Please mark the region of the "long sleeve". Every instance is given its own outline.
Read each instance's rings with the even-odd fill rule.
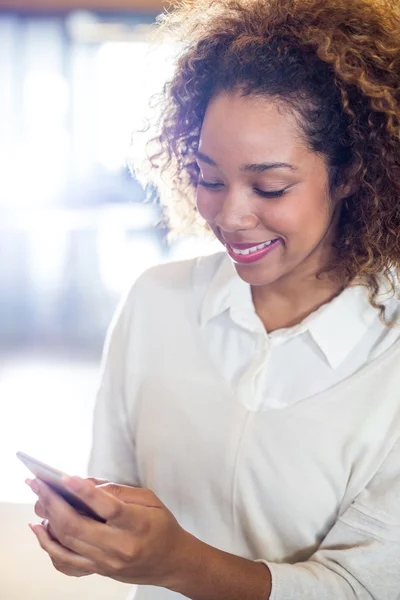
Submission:
[[[101,381],[98,393],[94,415],[93,432],[93,441],[88,471],[90,476],[107,479],[121,484],[138,485],[135,455],[135,444],[129,429],[129,420],[126,401],[126,376],[125,372],[127,359],[126,354],[126,326],[125,302],[118,311],[110,327],[106,341],[103,355]]]
[[[271,572],[273,585],[270,600],[400,600],[400,441],[399,439],[380,469],[367,486],[337,521],[316,553],[306,562],[293,565],[272,563],[265,561]]]

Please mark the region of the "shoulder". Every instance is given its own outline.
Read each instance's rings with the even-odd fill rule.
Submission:
[[[224,253],[217,253],[208,256],[204,256],[182,261],[171,262],[158,265],[147,270],[138,278],[129,291],[127,298],[128,303],[138,296],[153,296],[154,293],[167,295],[172,294],[175,296],[180,294],[194,291],[198,286],[205,287],[212,281],[224,257]]]
[[[109,327],[105,341],[103,355],[103,364],[106,359],[118,363],[120,369],[125,363],[127,354],[140,348],[140,353],[150,346],[154,351],[154,344],[160,345],[164,341],[176,340],[178,333],[184,331],[198,321],[198,309],[206,291],[213,280],[225,255],[223,252],[209,256],[162,264],[146,270],[134,283],[120,302]],[[130,364],[139,364],[140,360],[136,357]]]
[[[188,301],[195,302],[201,298],[213,280],[226,254],[221,252],[212,255],[199,257],[187,260],[171,262],[158,265],[147,270],[135,281],[121,302],[119,313],[129,318],[130,313],[147,312],[156,309],[164,313]]]

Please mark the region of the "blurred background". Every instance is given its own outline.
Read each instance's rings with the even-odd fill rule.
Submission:
[[[151,98],[170,76],[178,49],[169,44],[156,45],[152,39],[155,18],[164,7],[161,0],[0,0],[0,388],[0,514],[10,527],[17,504],[31,511],[32,495],[23,482],[27,473],[14,456],[20,449],[71,473],[85,474],[91,440],[92,414],[99,374],[99,365],[105,333],[118,301],[138,275],[153,264],[215,251],[205,240],[187,238],[168,246],[166,239],[167,231],[158,225],[161,210],[157,201],[145,203],[143,191],[126,166],[132,130],[141,126]],[[0,575],[0,597],[5,600],[25,597],[25,593],[6,584]],[[65,598],[60,591],[48,598]],[[47,598],[42,589],[37,597]]]

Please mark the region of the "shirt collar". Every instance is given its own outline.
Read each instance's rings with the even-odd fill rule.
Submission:
[[[377,310],[373,308],[369,302],[367,289],[363,286],[354,286],[346,289],[337,297],[308,317],[304,322],[308,327],[309,332],[315,342],[323,352],[329,364],[333,369],[337,368],[350,353],[366,332],[374,320],[378,318],[379,314]]]
[[[205,327],[209,321],[228,310],[232,313],[232,311],[242,311],[248,314],[253,312],[256,317],[252,299],[250,286],[241,279],[237,274],[233,264],[229,257],[225,255],[222,259],[220,264],[211,282],[206,291],[201,308],[200,315],[200,323],[201,327]]]
[[[363,286],[353,286],[346,289],[337,297],[310,315],[299,324],[290,328],[278,330],[268,336],[277,342],[294,337],[307,331],[323,353],[330,366],[334,369],[338,367],[360,340],[374,320],[379,317],[379,312],[370,305],[368,297],[368,290]],[[259,332],[261,322],[255,312],[249,285],[240,279],[229,257],[224,256],[212,281],[206,292],[201,308],[200,321],[201,326],[205,327],[209,321],[229,309],[232,318],[236,321],[234,314],[240,312],[248,317],[248,329]],[[378,300],[384,302],[388,299],[388,293],[381,281],[381,294]]]

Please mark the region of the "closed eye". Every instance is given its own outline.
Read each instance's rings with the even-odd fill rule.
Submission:
[[[218,189],[224,186],[223,185],[222,183],[210,183],[205,181],[201,179],[198,180],[198,185],[208,189]]]
[[[264,191],[257,188],[254,188],[255,193],[264,198],[268,198],[270,199],[283,197],[282,196],[286,193],[287,189],[276,190],[272,191]]]
[[[264,198],[272,199],[275,198],[279,198],[283,196],[287,190],[287,188],[285,189],[270,191],[265,191],[258,188],[254,188],[254,192],[260,196]],[[207,182],[202,179],[199,179],[197,184],[207,189],[213,190],[217,190],[221,189],[224,185],[223,183],[215,183]]]

